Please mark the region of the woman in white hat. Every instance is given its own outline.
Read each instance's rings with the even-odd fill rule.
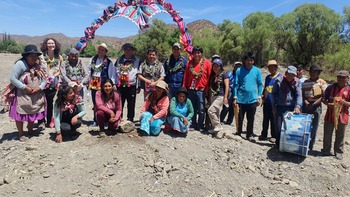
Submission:
[[[33,135],[33,125],[36,120],[40,120],[44,118],[46,114],[45,111],[45,95],[43,89],[45,88],[46,82],[45,77],[38,62],[38,58],[41,53],[37,49],[36,45],[27,45],[24,52],[21,59],[17,61],[13,67],[10,79],[11,83],[16,87],[16,91],[15,96],[12,102],[9,113],[10,118],[14,119],[16,123],[16,126],[19,132],[19,140],[22,141],[26,140],[24,133],[23,126],[23,122],[28,122],[27,126],[29,135]]]
[[[149,135],[158,136],[161,130],[161,126],[164,122],[168,112],[169,104],[169,100],[167,84],[163,81],[158,81],[160,82],[157,82],[155,87],[155,91],[152,91],[146,98],[143,106],[141,110],[140,125],[140,131],[147,135]]]

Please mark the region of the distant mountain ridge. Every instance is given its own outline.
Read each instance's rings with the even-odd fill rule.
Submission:
[[[68,37],[61,33],[53,33],[41,36],[37,36],[17,35],[11,34],[11,32],[5,32],[10,35],[11,39],[15,40],[17,43],[24,44],[34,44],[39,46],[45,38],[50,37],[57,39],[61,44],[63,48],[70,48],[76,45],[80,38],[78,37]],[[113,37],[105,36],[98,36],[97,34],[92,42],[95,44],[98,40],[106,43],[116,49],[120,49],[123,44],[127,42],[133,42],[137,35],[131,36],[124,38]],[[190,32],[199,32],[203,29],[207,28],[216,30],[218,26],[208,20],[198,20],[187,24],[187,26]],[[177,24],[168,24],[169,27],[173,28],[177,28]],[[0,39],[2,40],[4,34],[0,34]],[[96,33],[98,34],[98,30]]]

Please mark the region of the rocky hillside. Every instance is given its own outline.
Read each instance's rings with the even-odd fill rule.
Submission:
[[[55,38],[55,39],[59,40],[62,45],[63,48],[69,48],[75,46],[79,39],[78,37],[68,37],[65,35],[61,33],[53,33],[48,35],[38,36],[16,35],[10,35],[12,39],[16,41],[17,43],[26,44],[32,43],[38,46],[40,45],[44,39],[44,38],[51,37]],[[94,44],[98,41],[108,43],[116,49],[119,49],[123,43],[128,42],[132,42],[135,37],[135,35],[124,38],[110,37],[106,36],[99,36],[97,35],[93,41]],[[216,25],[210,21],[206,20],[198,20],[187,24],[188,28],[191,32],[199,32],[203,29],[208,28],[213,29],[217,29]],[[169,24],[170,29],[171,28],[177,28],[177,24]],[[2,40],[4,34],[0,34],[0,40]]]

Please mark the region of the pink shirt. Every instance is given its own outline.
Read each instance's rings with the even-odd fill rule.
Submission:
[[[118,120],[121,118],[122,110],[122,105],[120,96],[117,92],[113,92],[114,94],[114,100],[112,100],[110,99],[109,101],[105,102],[102,97],[102,93],[101,91],[97,91],[95,98],[96,104],[96,111],[99,110],[103,111],[108,114],[109,114],[112,112],[114,112],[116,116],[115,118]]]
[[[160,110],[159,112],[153,115],[153,119],[165,118],[167,116],[169,105],[169,98],[168,96],[164,96],[163,98],[158,101],[157,106]],[[150,104],[150,102],[147,96],[147,99],[145,101],[144,105],[143,105],[141,110],[141,114],[147,110]]]

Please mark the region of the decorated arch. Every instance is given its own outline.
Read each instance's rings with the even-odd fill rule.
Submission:
[[[123,2],[119,0],[112,6],[107,7],[103,12],[103,15],[93,21],[90,27],[85,28],[85,36],[80,38],[79,42],[77,43],[76,47],[80,52],[86,47],[89,40],[94,39],[96,30],[111,19],[119,17],[123,17],[127,18],[137,25],[141,31],[146,30],[149,26],[148,22],[151,17],[158,13],[163,12],[172,15],[173,21],[177,23],[180,33],[180,41],[184,48],[186,52],[191,53],[192,51],[192,37],[188,32],[187,27],[183,20],[180,16],[178,11],[174,10],[171,3],[166,3],[165,0],[128,0],[127,2]]]

